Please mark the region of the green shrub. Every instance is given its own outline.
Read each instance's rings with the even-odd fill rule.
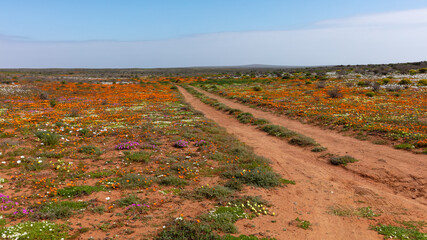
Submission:
[[[262,91],[263,90],[262,87],[258,86],[255,86],[251,89],[254,91]]]
[[[49,103],[52,108],[56,106],[57,104],[56,100],[55,99],[51,99],[49,102]]]
[[[72,215],[74,210],[78,210],[86,208],[89,204],[86,202],[74,202],[65,201],[61,202],[52,202],[43,204],[39,206],[35,207],[34,213],[31,216],[32,219],[37,220],[43,219],[52,220],[59,219],[68,218]]]
[[[151,153],[143,151],[135,152],[126,152],[128,151],[124,152],[126,160],[132,162],[140,162],[147,163],[150,161]]]
[[[90,132],[90,130],[86,128],[82,128],[84,129],[79,130],[79,134],[82,136],[88,136]]]
[[[232,109],[234,108],[231,109],[228,111],[230,115],[237,115],[243,112],[239,109]]]
[[[412,84],[412,81],[409,79],[403,79],[399,81],[398,84],[401,85],[408,85]]]
[[[57,144],[59,143],[60,135],[57,134],[52,132],[44,131],[39,131],[35,133],[35,136],[39,138],[42,142],[43,144],[52,146]]]
[[[309,221],[300,219],[298,218],[295,219],[295,220],[297,224],[297,227],[301,228],[305,230],[309,229],[311,225],[311,223]]]
[[[297,135],[297,133],[286,128],[278,125],[265,125],[261,127],[261,131],[262,130],[266,132],[270,135],[279,137],[288,138]]]
[[[227,197],[233,193],[233,192],[231,189],[221,186],[207,187],[209,186],[203,186],[195,190],[194,195],[197,198],[217,199],[221,199],[222,198]]]
[[[259,187],[268,188],[278,186],[282,185],[281,184],[280,176],[269,169],[264,167],[257,167],[251,170],[245,170],[226,172],[223,173],[224,176],[229,178],[233,178],[237,179],[243,183]]]
[[[84,153],[90,155],[96,155],[98,156],[102,154],[102,151],[97,147],[90,145],[86,146],[84,146],[80,147],[78,151],[81,153]]]
[[[123,177],[117,179],[113,179],[115,180],[119,183],[121,188],[133,189],[140,188],[146,188],[151,186],[153,182],[153,181],[150,177],[142,175],[135,174],[131,173],[131,174],[124,175]]]
[[[239,114],[238,113],[237,118],[239,121],[240,122],[245,124],[253,122],[254,118],[252,114],[248,112],[244,112]]]
[[[28,170],[29,171],[37,171],[42,170],[48,167],[50,165],[41,159],[39,159],[27,158],[22,160],[24,169]]]
[[[230,179],[230,180],[226,182],[224,186],[228,188],[233,190],[240,191],[243,189],[243,185],[242,182],[234,178]]]
[[[349,163],[357,162],[358,160],[350,156],[346,155],[344,156],[332,156],[329,161],[333,165],[341,165],[346,166],[348,162]]]
[[[327,148],[325,147],[320,147],[322,146],[318,147],[314,147],[313,149],[310,150],[313,152],[321,152],[327,150]]]
[[[90,195],[91,193],[100,191],[104,191],[106,189],[102,186],[89,186],[83,185],[85,186],[77,186],[67,187],[60,189],[57,190],[57,195],[64,197],[68,197],[68,198],[72,197],[76,197],[86,195]]]
[[[183,220],[177,219],[179,220],[174,220],[167,224],[165,228],[159,234],[156,238],[156,240],[220,240],[219,236],[216,235],[208,224],[199,223],[192,221]]]
[[[252,123],[252,125],[260,125],[269,124],[270,122],[268,120],[260,118],[255,118]]]
[[[419,86],[427,86],[427,79],[422,79],[418,81],[417,84]]]
[[[188,182],[186,180],[179,178],[175,176],[169,176],[162,178],[159,182],[159,184],[163,185],[172,186],[180,187],[188,185]]]
[[[413,149],[414,147],[414,145],[407,143],[404,143],[396,145],[393,147],[396,149],[407,149],[405,150]]]
[[[221,240],[277,240],[274,238],[259,238],[255,236],[251,236],[241,235],[237,237],[229,235],[228,235],[221,237]]]
[[[374,97],[375,95],[375,93],[373,92],[368,92],[364,94],[369,97]]]
[[[301,135],[297,135],[291,138],[288,142],[293,145],[304,146],[314,146],[318,145],[315,140],[309,137]]]
[[[106,211],[104,210],[106,210],[104,205],[98,205],[100,206],[96,206],[90,209],[93,213],[102,214]]]
[[[134,195],[129,195],[129,196],[122,198],[114,202],[120,207],[126,207],[133,204],[141,204],[142,202],[142,200],[136,196]]]

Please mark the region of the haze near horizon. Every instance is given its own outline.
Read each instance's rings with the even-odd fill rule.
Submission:
[[[309,0],[294,2],[272,0],[198,1],[194,0],[174,1],[170,0],[160,1],[84,1],[80,0],[65,2],[48,0],[38,1],[17,0],[0,2],[0,68],[147,68],[203,66],[233,66],[253,64],[302,66],[318,65],[368,64],[425,61],[427,54],[427,2],[419,0],[393,1],[388,0],[348,2],[334,0],[320,1]]]

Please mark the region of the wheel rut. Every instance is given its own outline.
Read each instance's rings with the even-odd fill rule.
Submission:
[[[427,179],[427,167],[425,155],[422,155],[395,149],[389,146],[377,145],[367,141],[363,141],[347,136],[343,136],[335,131],[321,128],[320,127],[302,123],[298,121],[290,119],[285,116],[262,111],[213,94],[197,88],[197,90],[212,98],[216,99],[230,107],[239,109],[243,111],[252,113],[255,117],[267,119],[273,124],[280,125],[314,139],[323,146],[328,148],[329,153],[340,155],[349,155],[359,160],[359,161],[348,166],[347,169],[352,172],[361,176],[383,184],[393,190],[394,194],[399,194],[409,198],[415,199],[422,204],[427,205],[427,197],[426,193]]]
[[[397,195],[382,183],[339,167],[328,164],[326,160],[319,157],[319,153],[314,153],[302,148],[290,145],[285,141],[268,135],[252,126],[239,123],[236,119],[203,103],[179,86],[178,88],[187,102],[194,108],[224,128],[238,139],[254,149],[255,153],[270,159],[273,169],[284,178],[293,180],[297,183],[283,188],[269,189],[264,189],[249,187],[245,189],[245,193],[253,195],[260,195],[273,204],[273,210],[278,214],[274,216],[262,216],[252,220],[242,220],[237,223],[240,233],[274,237],[278,239],[383,239],[376,232],[369,230],[369,226],[379,221],[383,223],[393,223],[395,219],[406,220],[426,220],[427,206],[422,202],[407,195]],[[357,208],[371,206],[377,212],[381,212],[381,216],[375,220],[353,217],[340,217],[327,212],[333,207]],[[229,106],[253,113],[257,117],[265,118],[276,124],[267,117],[265,112],[258,112],[254,113],[253,109],[226,99],[219,99],[215,96],[219,100]],[[308,220],[313,224],[311,230],[304,230],[288,224],[297,218]],[[329,147],[329,145],[315,138],[321,145]],[[311,137],[307,132],[296,131]],[[343,154],[347,149],[341,149]],[[358,158],[368,153],[362,153]],[[210,93],[208,97],[214,97]],[[328,134],[328,131],[322,133]],[[416,178],[420,177],[415,174]]]

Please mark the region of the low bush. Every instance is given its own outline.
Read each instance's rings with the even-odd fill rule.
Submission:
[[[413,149],[414,147],[414,145],[407,143],[404,143],[396,145],[393,147],[396,149],[407,149],[405,150]]]
[[[237,118],[239,121],[240,122],[245,124],[250,123],[254,121],[254,117],[251,113],[247,112],[244,112],[239,114],[238,113]]]
[[[327,148],[325,147],[320,147],[322,146],[318,147],[314,147],[313,149],[310,150],[313,152],[321,152],[327,150]]]
[[[167,224],[163,230],[156,238],[156,240],[215,240],[220,240],[219,236],[214,233],[212,229],[208,224],[198,223],[194,221],[190,221],[186,220],[176,219]]]
[[[344,156],[332,156],[329,160],[332,165],[341,165],[345,166],[349,163],[357,162],[358,160],[350,156],[346,155]]]
[[[129,161],[130,162],[138,162],[147,163],[150,161],[151,153],[143,151],[138,151],[140,152],[124,152],[125,156],[125,160]]]
[[[116,179],[112,179],[119,183],[121,188],[133,189],[138,188],[146,188],[151,186],[153,182],[152,178],[142,175],[135,174],[131,173],[131,174],[124,175],[123,177]]]
[[[195,197],[201,199],[199,198],[216,199],[221,199],[230,196],[233,192],[231,189],[221,186],[207,187],[209,186],[202,186],[194,191],[194,195]]]
[[[297,135],[291,138],[288,142],[293,145],[304,146],[314,146],[318,145],[315,140],[309,137],[301,135]]]
[[[331,98],[339,98],[343,96],[343,94],[341,93],[339,88],[333,88],[335,89],[331,89],[327,91],[328,96]]]
[[[73,212],[73,211],[77,210],[84,209],[89,205],[87,202],[78,202],[65,201],[61,202],[52,202],[43,204],[34,208],[34,212],[31,216],[32,219],[37,220],[51,220],[68,218],[72,216]]]
[[[180,187],[188,185],[188,182],[186,180],[179,178],[175,176],[169,176],[162,178],[159,182],[159,184],[164,185],[171,186]]]
[[[412,81],[409,79],[403,79],[399,81],[398,84],[401,85],[408,85],[412,84]]]
[[[287,138],[297,135],[297,133],[286,128],[278,125],[272,125],[268,124],[270,125],[265,125],[261,127],[261,131],[262,130],[273,136]]]
[[[89,186],[83,185],[85,186],[77,186],[67,187],[60,189],[57,190],[57,195],[59,196],[71,198],[69,197],[76,197],[85,195],[89,195],[94,192],[103,191],[106,189],[102,186]]]
[[[42,142],[44,145],[48,145],[52,146],[55,145],[59,143],[60,135],[57,134],[52,132],[44,131],[39,131],[35,133],[35,136],[39,138]]]
[[[80,147],[78,151],[81,153],[84,153],[90,155],[96,155],[98,156],[102,154],[102,151],[97,147],[90,145],[86,146],[84,146]]]

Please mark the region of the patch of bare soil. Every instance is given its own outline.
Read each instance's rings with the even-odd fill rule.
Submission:
[[[321,153],[314,153],[302,148],[290,145],[285,141],[269,136],[252,126],[239,123],[236,119],[209,106],[204,104],[180,87],[179,89],[185,98],[195,109],[204,113],[206,117],[216,122],[240,140],[253,148],[256,154],[269,158],[275,171],[284,178],[294,180],[297,184],[286,187],[268,190],[256,188],[245,189],[249,195],[260,195],[274,205],[272,209],[277,216],[262,216],[252,220],[240,220],[236,224],[242,234],[254,234],[260,237],[274,237],[278,239],[383,239],[375,231],[369,230],[369,226],[378,223],[392,224],[396,220],[404,221],[413,220],[425,220],[427,211],[425,195],[425,167],[421,156],[373,144],[342,136],[335,132],[289,120],[284,117],[256,110],[229,100],[204,92],[208,96],[216,99],[233,108],[252,113],[255,117],[267,119],[274,124],[281,125],[300,133],[313,138],[323,146],[328,148],[330,153],[341,155],[350,155],[360,160],[345,167],[333,166],[328,163]],[[330,213],[332,209],[341,207],[352,209],[368,207],[382,216],[371,219],[363,218],[359,216],[339,216]],[[305,230],[295,225],[295,218],[308,221],[312,224],[309,229]]]

